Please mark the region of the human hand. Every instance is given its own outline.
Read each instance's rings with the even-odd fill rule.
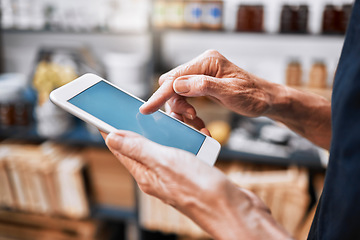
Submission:
[[[270,108],[270,104],[272,97],[272,89],[275,85],[257,77],[236,66],[215,50],[209,50],[191,61],[161,76],[159,80],[160,87],[144,105],[139,110],[144,114],[148,114],[154,112],[167,102],[169,107],[166,111],[181,120],[188,121],[197,119],[195,108],[186,101],[186,97],[208,96],[216,100],[229,109],[239,114],[250,117],[256,117],[265,114]]]
[[[272,218],[267,208],[255,195],[248,191],[239,188],[229,181],[221,171],[199,160],[191,153],[178,149],[162,146],[132,132],[118,130],[117,132],[107,135],[102,133],[107,145],[112,152],[133,176],[142,191],[158,198],[164,202],[171,205],[187,216],[216,239],[239,239],[240,235],[243,239],[283,239],[287,234]]]

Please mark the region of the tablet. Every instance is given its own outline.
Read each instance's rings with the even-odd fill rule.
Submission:
[[[96,75],[92,74],[86,74],[73,81],[51,92],[50,97],[52,102],[65,110],[105,132],[109,133],[118,129],[126,130],[135,132],[159,144],[184,150],[194,154],[198,158],[212,166],[215,162],[220,150],[220,144],[214,139],[205,135],[197,130],[160,110],[148,115],[144,115],[139,112],[139,107],[145,102],[138,98]]]

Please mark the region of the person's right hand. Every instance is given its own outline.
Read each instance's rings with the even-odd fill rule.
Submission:
[[[321,147],[329,150],[331,139],[331,103],[326,99],[318,95],[298,90],[278,84],[268,82],[247,72],[233,64],[218,52],[213,50],[209,50],[186,64],[182,65],[163,75],[159,79],[160,87],[140,109],[141,113],[148,114],[154,112],[167,102],[168,107],[167,112],[173,116],[203,131],[208,133],[201,119],[197,117],[195,109],[186,100],[187,97],[207,96],[212,98],[219,102],[232,111],[247,117],[251,117],[266,116],[272,119],[283,123],[292,130]]]
[[[169,107],[166,111],[181,120],[188,120],[197,121],[196,110],[186,101],[186,97],[208,96],[216,100],[229,109],[239,114],[250,117],[256,117],[264,114],[269,110],[272,97],[272,93],[271,88],[275,88],[276,84],[272,84],[249,73],[233,64],[217,51],[209,50],[186,64],[182,65],[163,75],[159,78],[160,87],[144,105],[139,110],[144,114],[149,114],[157,110],[167,102]]]

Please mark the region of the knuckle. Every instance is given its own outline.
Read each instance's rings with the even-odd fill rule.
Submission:
[[[210,49],[205,51],[205,55],[208,56],[215,57],[222,56],[217,50],[213,49]]]
[[[206,92],[209,88],[210,83],[208,79],[204,76],[199,79],[199,80],[195,82],[196,86],[196,89],[198,89],[198,91],[202,92]]]
[[[171,159],[172,158],[162,158],[159,160],[159,164],[161,164],[158,166],[162,168],[160,169],[170,169],[173,165]]]
[[[184,99],[180,98],[174,98],[172,106],[172,108],[180,109],[178,108],[185,107],[186,105],[186,101],[185,103]]]
[[[143,188],[146,187],[144,188],[148,187],[148,182],[146,178],[142,175],[141,177],[137,179],[137,182],[139,185],[140,186]]]
[[[159,77],[160,82],[161,80],[165,80],[167,78],[168,74],[169,73],[165,73],[163,74]]]
[[[161,86],[164,82],[172,81],[171,82],[176,78],[177,72],[175,69],[171,71],[163,74],[159,77],[159,81],[158,81]]]
[[[137,183],[139,187],[141,190],[142,191],[147,194],[151,194],[150,195],[152,194],[152,189],[150,185],[151,184],[146,183],[148,182],[143,182],[140,180],[138,181],[137,182]]]
[[[160,85],[165,81],[168,79],[168,73],[164,73],[166,74],[162,74],[159,78],[159,81],[158,81]]]
[[[123,154],[122,156],[119,152],[115,152],[113,153],[117,159],[121,160],[123,156]]]
[[[124,151],[126,151],[128,155],[138,159],[143,159],[146,155],[143,148],[142,149],[143,144],[142,140],[140,136],[135,136],[130,139],[126,138],[125,137],[124,142],[127,141],[131,141],[126,143]]]

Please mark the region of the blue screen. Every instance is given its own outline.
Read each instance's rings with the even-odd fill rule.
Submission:
[[[142,135],[150,140],[160,144],[185,150],[196,155],[204,142],[205,136],[182,124],[163,113],[158,111],[149,115],[144,115],[139,112],[139,108],[143,103],[127,94],[103,81],[101,81],[67,101],[117,129],[127,130],[135,132]]]

